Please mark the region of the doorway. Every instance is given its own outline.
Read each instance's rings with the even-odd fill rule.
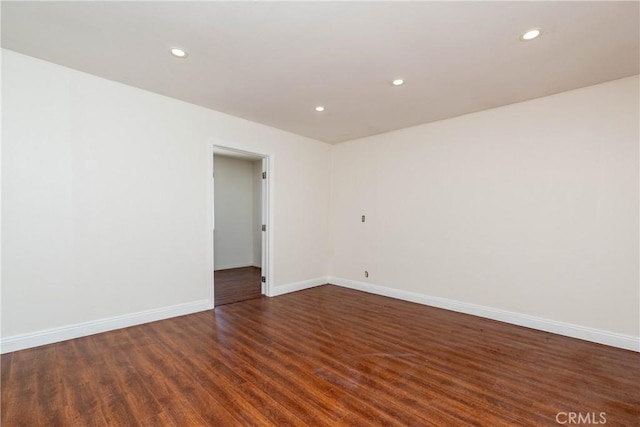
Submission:
[[[267,208],[268,182],[267,177],[268,157],[221,147],[214,146],[212,162],[213,166],[213,288],[214,306],[218,306],[258,298],[267,293],[267,229]]]

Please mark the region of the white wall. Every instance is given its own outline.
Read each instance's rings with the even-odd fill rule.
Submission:
[[[3,351],[17,348],[42,331],[52,328],[71,328],[101,319],[126,318],[142,312],[155,316],[167,308],[182,304],[193,311],[211,305],[212,238],[210,177],[211,147],[212,143],[270,155],[272,171],[271,281],[276,288],[326,276],[327,251],[330,149],[329,145],[86,74],[9,51],[2,50],[2,198],[2,323]],[[98,330],[105,325],[92,324]]]
[[[625,79],[522,103],[332,146],[7,51],[2,50],[2,352],[81,334],[173,314],[207,308],[211,301],[212,240],[210,163],[212,143],[270,156],[270,278],[276,294],[324,282],[327,272],[342,282],[370,284],[416,295],[432,296],[638,337],[638,77]]]
[[[262,182],[262,160],[252,161],[253,175],[253,257],[252,265],[256,267],[262,267]]]
[[[215,221],[214,244],[214,266],[215,270],[252,266],[254,254],[254,180],[253,165],[251,161],[215,155],[214,160],[215,182]]]
[[[350,283],[362,288],[398,290],[403,295],[431,296],[634,337],[640,336],[638,224],[639,87],[637,76],[548,97],[340,144],[333,147],[331,224],[332,236],[332,275],[337,283]],[[367,223],[360,223],[361,214],[367,214]],[[363,270],[371,272],[365,280]]]

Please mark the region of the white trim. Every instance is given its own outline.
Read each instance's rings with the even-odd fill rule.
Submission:
[[[437,297],[351,280],[333,277],[329,277],[328,282],[335,285],[430,306],[500,321],[516,325],[602,344],[634,351],[640,352],[640,337],[636,337],[558,321],[528,315],[489,307]]]
[[[311,288],[330,283],[328,282],[328,277],[321,277],[319,278],[313,279],[272,287],[271,292],[268,296],[273,297],[289,293]]]
[[[0,341],[0,350],[1,354],[44,345],[68,340],[95,334],[175,317],[213,309],[208,298],[197,301],[153,309],[108,318],[85,322],[29,333],[4,337]]]
[[[223,270],[240,268],[255,267],[252,262],[247,262],[249,263],[233,264],[225,265],[216,267],[213,271],[218,271]]]
[[[211,141],[208,145],[208,160],[207,193],[206,197],[207,207],[207,227],[205,232],[206,240],[206,246],[208,273],[207,278],[208,289],[207,293],[210,305],[213,309],[215,300],[214,285],[214,272],[215,268],[214,261],[215,256],[214,251],[215,212],[214,199],[214,156],[215,146]]]

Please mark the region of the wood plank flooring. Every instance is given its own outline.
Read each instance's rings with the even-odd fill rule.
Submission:
[[[256,298],[261,298],[261,269],[256,267],[244,267],[231,269],[220,270],[214,271],[214,303],[216,307],[218,306]]]
[[[253,299],[204,312],[3,355],[1,362],[1,426],[484,426],[557,426],[556,414],[573,412],[592,417],[604,414],[607,426],[635,426],[640,418],[640,354],[470,316],[327,285],[274,298]]]

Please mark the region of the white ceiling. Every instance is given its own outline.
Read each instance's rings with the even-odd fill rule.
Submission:
[[[639,73],[639,2],[259,2],[118,2],[2,2],[2,46],[35,57],[326,142],[335,143],[578,88]],[[519,34],[532,27],[543,27],[544,35],[535,41],[520,42]],[[167,53],[171,46],[181,46],[189,52],[188,59],[178,60]],[[393,87],[390,80],[400,77],[406,80],[405,86]],[[325,105],[326,112],[314,112],[315,105]]]

